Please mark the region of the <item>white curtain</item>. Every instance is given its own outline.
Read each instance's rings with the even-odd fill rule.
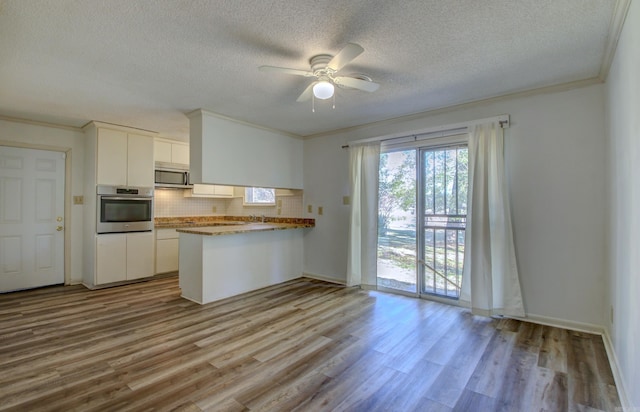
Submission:
[[[347,286],[364,285],[376,285],[377,243],[378,184],[379,173],[380,142],[374,144],[353,146],[349,148],[350,161],[351,205],[350,226],[348,252]]]
[[[468,150],[469,156],[469,183],[467,221],[463,280],[460,299],[471,307],[473,312],[487,316],[499,315],[525,317],[516,261],[508,195],[504,172],[503,131],[498,122],[493,122],[476,126],[469,134]]]

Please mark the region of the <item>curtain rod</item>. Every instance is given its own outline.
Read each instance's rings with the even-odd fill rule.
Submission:
[[[472,126],[483,123],[494,122],[498,122],[501,128],[509,128],[510,124],[509,114],[506,114],[493,117],[480,119],[477,120],[422,129],[410,132],[406,132],[383,136],[361,139],[350,142],[352,144],[357,144],[373,142],[383,142],[398,139],[408,138],[412,137],[417,140],[417,136],[434,135],[433,137],[440,137],[447,132],[460,131]],[[351,147],[347,144],[342,146],[343,149]]]

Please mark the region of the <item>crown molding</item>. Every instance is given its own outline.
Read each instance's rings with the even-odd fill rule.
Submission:
[[[615,4],[613,13],[610,20],[609,29],[607,36],[604,55],[602,60],[600,72],[598,76],[601,81],[606,81],[612,63],[617,49],[617,46],[631,2],[631,0],[617,0]]]
[[[108,128],[122,131],[127,132],[140,132],[146,134],[155,136],[159,133],[154,131],[123,125],[117,124],[100,121],[92,120],[82,126],[81,130],[85,130],[91,127],[99,128],[98,127],[104,128]]]
[[[33,120],[0,115],[0,120],[9,122],[26,124],[45,127],[62,129],[82,133],[82,128],[80,127],[64,125]]]
[[[309,135],[302,136],[305,140],[323,137],[328,137],[344,133],[377,127],[388,126],[433,116],[501,101],[537,95],[554,93],[576,89],[603,83],[599,77],[592,78],[570,82],[549,86],[515,92],[507,94],[453,105],[426,111],[387,119],[370,123]]]

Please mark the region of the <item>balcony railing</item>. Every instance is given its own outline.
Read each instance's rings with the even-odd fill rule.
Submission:
[[[423,293],[427,293],[454,298],[458,298],[460,294],[464,257],[466,215],[425,215],[424,257],[418,261],[423,265]]]

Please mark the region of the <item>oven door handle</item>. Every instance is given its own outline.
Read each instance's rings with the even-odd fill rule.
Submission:
[[[147,201],[151,201],[153,197],[120,197],[104,196],[105,195],[101,196],[101,200],[134,200]]]

